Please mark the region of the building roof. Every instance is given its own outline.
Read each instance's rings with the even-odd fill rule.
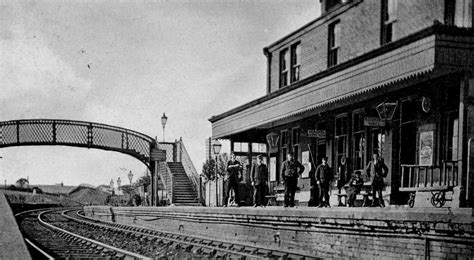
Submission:
[[[32,187],[37,187],[41,189],[44,193],[59,194],[69,194],[72,190],[76,188],[78,186],[73,186],[55,185],[29,185]]]

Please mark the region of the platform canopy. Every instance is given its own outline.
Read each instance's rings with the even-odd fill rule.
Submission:
[[[435,26],[409,38],[388,45],[300,81],[288,87],[281,89],[224,113],[213,117],[208,120],[212,123],[212,138],[228,138],[233,135],[253,129],[268,129],[289,118],[296,120],[309,112],[319,110],[318,113],[336,107],[338,103],[350,101],[354,97],[368,95],[374,91],[392,91],[394,83],[410,80],[425,75],[431,76],[446,73],[461,69],[455,67],[460,60],[453,59],[459,52],[459,46],[464,46],[467,50],[472,37],[447,36],[445,31],[439,32]],[[452,37],[457,39],[457,48],[451,48]]]

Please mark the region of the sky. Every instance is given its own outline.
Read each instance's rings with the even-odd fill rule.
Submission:
[[[205,157],[205,139],[211,135],[210,117],[226,111],[264,95],[266,90],[266,60],[262,49],[319,16],[319,0],[260,0],[135,1],[16,1],[2,0],[0,7],[0,121],[38,118],[80,120],[107,124],[131,129],[162,140],[163,132],[160,118],[164,112],[168,117],[165,132],[166,142],[182,138],[197,170],[201,170]],[[123,181],[130,170],[137,178],[146,172],[146,166],[130,156],[114,152],[91,149],[56,146],[27,146],[0,148],[0,177],[10,185],[22,177],[28,177],[31,184],[52,184],[77,185],[84,183],[95,185],[106,184],[120,177]]]

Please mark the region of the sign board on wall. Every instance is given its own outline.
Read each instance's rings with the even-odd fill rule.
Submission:
[[[326,131],[324,130],[308,129],[307,136],[310,138],[319,138],[321,139],[326,138]]]
[[[164,150],[157,149],[153,149],[151,150],[150,159],[153,161],[166,161],[166,151]]]
[[[433,151],[434,135],[434,131],[427,131],[425,132],[420,132],[420,136],[419,159],[419,164],[422,165],[428,165],[426,166],[432,165],[433,161]]]
[[[365,117],[364,120],[364,126],[373,127],[384,127],[385,125],[385,121],[380,119],[377,117]]]

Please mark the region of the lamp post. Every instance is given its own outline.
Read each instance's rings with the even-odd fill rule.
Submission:
[[[218,204],[218,156],[220,152],[222,145],[217,140],[213,143],[212,148],[213,146],[213,151],[215,155],[215,172],[216,190],[216,206],[220,206]]]
[[[4,179],[4,189],[6,192],[6,179]],[[1,159],[4,157],[0,156],[0,160]]]
[[[165,140],[165,128],[167,121],[168,117],[167,117],[164,112],[162,118],[161,116],[161,121],[163,129],[163,143]]]
[[[130,193],[129,195],[131,201],[132,198],[132,186],[131,182],[132,184],[133,175],[131,170],[130,170],[127,176],[130,182]]]
[[[113,187],[114,183],[113,179],[112,178],[110,182],[111,194],[114,195],[114,185]]]
[[[118,177],[117,182],[118,189],[117,193],[119,200],[119,201],[121,205],[120,192],[121,181],[120,177]]]

